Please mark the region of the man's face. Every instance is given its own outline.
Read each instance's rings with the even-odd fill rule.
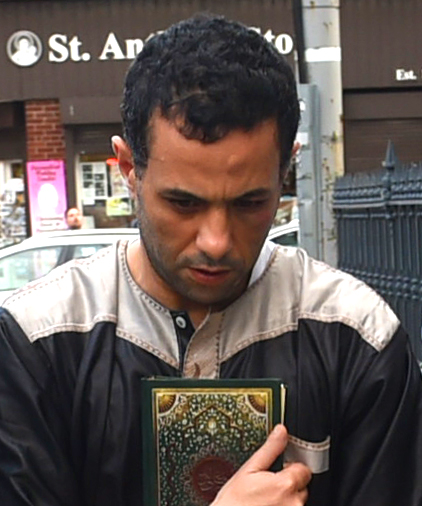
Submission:
[[[18,42],[18,50],[21,51],[26,51],[31,45],[29,39],[25,37],[21,37]]]
[[[279,201],[280,189],[279,165],[280,157],[275,122],[266,121],[249,132],[238,130],[230,133],[224,138],[211,144],[185,139],[169,121],[155,116],[152,126],[152,137],[149,161],[141,180],[136,182],[136,194],[143,249],[152,272],[153,285],[145,287],[150,294],[172,309],[191,309],[204,307],[223,308],[239,296],[246,288],[250,274],[272,222]]]
[[[77,208],[73,208],[68,211],[66,218],[66,221],[69,229],[73,230],[80,229],[82,226],[82,216],[80,211]]]

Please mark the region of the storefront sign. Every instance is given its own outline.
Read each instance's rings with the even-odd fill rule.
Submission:
[[[6,50],[9,59],[18,66],[25,67],[31,66],[38,62],[42,54],[42,44],[40,38],[33,32],[26,30],[21,30],[14,33],[8,40]]]
[[[32,234],[42,232],[58,230],[66,228],[65,224],[64,215],[67,205],[65,174],[65,166],[63,160],[46,160],[46,161],[27,162],[27,174],[29,193],[30,218]]]
[[[46,59],[51,63],[63,63],[68,61],[85,63],[95,59],[99,61],[118,60],[132,60],[143,48],[146,41],[160,31],[151,34],[144,40],[137,38],[130,38],[120,41],[114,32],[109,32],[103,40],[101,50],[95,55],[78,35],[61,33],[53,33],[47,40]],[[7,54],[10,60],[17,65],[23,67],[32,66],[40,60],[43,52],[42,43],[37,34],[26,30],[21,30],[12,34],[7,41]],[[284,55],[290,54],[293,50],[294,44],[292,36],[288,34],[274,34],[270,28],[262,35],[269,41]],[[261,29],[256,27],[250,27],[260,33]]]
[[[122,92],[122,85],[128,66],[143,49],[148,40],[168,27],[199,12],[209,12],[239,21],[260,33],[286,57],[290,65],[294,66],[294,23],[291,0],[252,0],[245,2],[230,0],[221,3],[210,0],[181,0],[168,9],[168,2],[153,2],[149,0],[110,0],[83,2],[50,0],[41,2],[0,2],[0,18],[2,22],[0,33],[0,68],[4,69],[0,83],[0,96],[3,101],[23,101],[37,99],[59,99],[63,108],[64,117],[69,110],[69,117],[64,119],[72,124],[91,122],[116,123],[120,121],[119,112],[115,109]],[[98,102],[103,98],[112,100],[112,109],[106,107],[97,114],[97,106],[91,104],[92,97]],[[72,115],[73,98],[90,100],[88,108],[79,101],[81,107]]]
[[[418,80],[418,76],[415,70],[399,68],[400,69],[396,69],[395,76],[396,74],[396,81],[416,81]],[[422,76],[422,72],[421,70],[421,74]]]

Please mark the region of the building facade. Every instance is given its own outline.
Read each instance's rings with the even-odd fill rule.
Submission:
[[[341,0],[340,17],[341,29],[343,100],[345,151],[345,172],[356,172],[380,169],[385,156],[388,140],[393,140],[398,158],[404,162],[418,162],[422,160],[422,34],[420,27],[422,16],[422,2],[418,0]]]
[[[114,0],[2,0],[0,4],[2,27],[0,34],[0,181],[0,237],[23,237],[39,231],[64,227],[63,212],[67,206],[78,205],[83,211],[87,227],[127,226],[134,216],[127,190],[120,177],[110,146],[110,136],[121,133],[119,106],[124,76],[129,65],[149,37],[179,20],[198,12],[210,11],[242,22],[257,29],[285,55],[296,70],[302,63],[296,61],[301,38],[296,33],[298,0]],[[393,140],[400,161],[418,161],[422,159],[422,39],[419,22],[422,17],[422,2],[416,0],[340,0],[345,154],[345,172],[377,170],[383,160],[388,139]],[[38,194],[41,187],[45,190],[41,199]],[[49,195],[50,208],[46,204],[45,195]]]
[[[63,211],[69,205],[78,205],[83,211],[87,227],[127,226],[133,217],[130,199],[111,152],[110,137],[121,132],[119,107],[125,71],[149,37],[179,20],[198,12],[208,11],[241,21],[258,30],[294,63],[293,19],[290,0],[224,0],[182,0],[175,2],[168,0],[75,0],[69,1],[45,0],[41,1],[0,1],[0,17],[3,27],[0,33],[0,67],[3,71],[0,86],[0,190],[2,200],[4,223],[15,206],[25,210],[14,230],[3,230],[3,234],[27,234],[60,227]],[[40,209],[30,180],[38,180],[38,187],[54,184],[64,171],[65,193],[58,191],[58,198],[52,200],[56,207]],[[40,212],[52,216],[39,218]]]

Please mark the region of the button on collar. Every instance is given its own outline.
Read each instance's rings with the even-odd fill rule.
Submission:
[[[171,311],[171,314],[175,331],[177,338],[179,349],[180,371],[184,370],[183,369],[184,356],[190,340],[195,331],[188,314],[186,311]]]
[[[175,321],[178,327],[182,329],[185,329],[187,325],[186,319],[182,316],[181,317],[180,315],[175,318]]]

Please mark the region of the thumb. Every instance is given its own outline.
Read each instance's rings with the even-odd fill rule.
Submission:
[[[245,463],[242,467],[242,470],[249,472],[254,472],[268,470],[276,459],[284,450],[287,444],[288,438],[287,430],[284,426],[279,424],[272,431],[265,442]]]

